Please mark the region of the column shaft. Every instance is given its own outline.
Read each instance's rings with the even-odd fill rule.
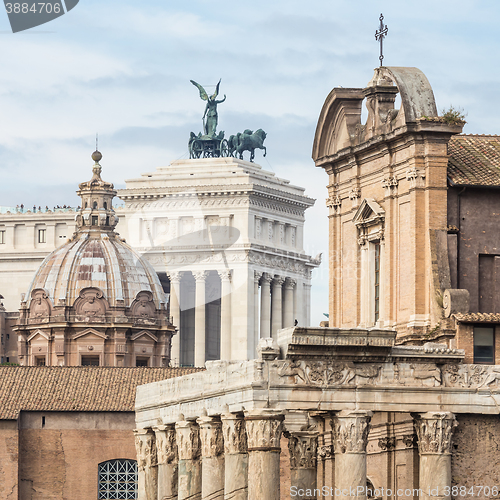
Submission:
[[[337,497],[343,500],[366,500],[366,448],[368,440],[369,424],[372,413],[360,410],[346,410],[338,413],[333,419],[333,423],[335,455],[335,489],[342,493]]]
[[[260,337],[259,333],[260,329],[260,320],[259,311],[260,307],[259,298],[259,282],[261,277],[263,273],[254,271],[254,332],[255,338],[254,345],[257,346],[258,340]]]
[[[202,271],[193,273],[196,281],[195,302],[195,358],[194,362],[196,367],[205,367],[205,342],[206,334],[205,330],[206,324],[206,319],[205,314],[206,308],[205,285],[205,281],[208,274],[206,271]]]
[[[134,431],[135,437],[135,443],[137,456],[138,472],[138,500],[157,500],[157,462],[155,436],[151,429],[139,429]]]
[[[276,276],[272,283],[271,308],[272,306],[272,337],[277,339],[277,333],[282,327],[282,286],[284,282],[284,277]]]
[[[423,500],[451,500],[451,453],[453,429],[457,424],[453,413],[443,412],[429,412],[415,415],[416,429],[418,438],[419,458],[419,486],[422,491],[421,495]],[[449,494],[445,494],[446,490]]]
[[[173,324],[177,329],[177,333],[172,337],[171,358],[170,366],[179,366],[180,362],[180,288],[181,272],[169,272],[170,286],[170,312]]]
[[[156,440],[158,466],[158,500],[177,500],[178,486],[178,460],[175,425],[160,426],[154,429]]]
[[[290,455],[291,479],[291,487],[297,490],[304,490],[304,493],[310,492],[311,496],[306,494],[300,497],[304,500],[316,500],[316,495],[313,493],[317,486],[317,465],[316,456],[317,450],[318,432],[297,431],[299,432],[291,432],[289,437],[288,444]]]
[[[231,270],[218,271],[221,281],[221,319],[220,360],[231,360],[231,280],[230,282],[231,275]]]
[[[210,417],[200,417],[197,421],[200,427],[200,433],[202,461],[202,500],[224,500],[224,480],[225,482],[222,428],[221,422],[214,418]]]
[[[268,273],[264,273],[261,280],[261,311],[260,332],[261,338],[267,338],[271,337],[271,306],[270,285],[272,278]]]
[[[224,444],[225,473],[224,490],[224,500],[247,500],[248,496],[248,462],[247,441],[245,427],[245,422],[242,417],[232,414],[221,415]]]
[[[200,453],[199,430],[198,426],[193,422],[181,420],[175,424],[179,459],[178,464],[178,500],[201,500],[201,470]]]
[[[263,410],[248,413],[245,418],[249,453],[248,466],[248,500],[279,500],[280,496],[280,441],[284,416],[278,413]]]
[[[291,279],[287,277],[284,287],[283,313],[283,328],[293,327],[294,323],[294,288],[296,285],[296,280]]]

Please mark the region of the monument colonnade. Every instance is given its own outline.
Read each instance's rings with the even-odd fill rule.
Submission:
[[[280,445],[282,433],[287,437],[290,456],[291,480],[290,496],[307,500],[323,497],[333,497],[352,500],[367,500],[366,462],[368,437],[372,412],[364,410],[343,410],[336,412],[303,413],[310,421],[331,420],[332,445],[320,446],[322,435],[317,431],[321,426],[288,426],[285,420],[291,413],[269,409],[261,409],[235,413],[228,413],[215,416],[201,416],[192,420],[185,420],[183,415],[174,423],[135,430],[138,465],[139,500],[280,500]],[[456,423],[453,412],[426,412],[413,415],[418,440],[419,460],[419,498],[444,500],[450,498],[451,474],[451,449],[452,433]],[[324,461],[330,461],[334,471],[330,484],[318,484],[318,466],[325,468]]]
[[[294,278],[266,272],[254,271],[254,287],[253,294],[255,343],[261,338],[276,338],[278,330],[294,326],[297,310],[297,303],[304,297],[298,296],[297,282]],[[184,273],[192,273],[195,283],[195,328],[194,351],[194,365],[200,367],[205,365],[206,312],[205,306],[207,301],[206,292],[206,281],[210,271],[192,271],[184,270],[167,272],[171,285],[170,302],[170,312],[173,324],[179,329],[181,319],[181,284]],[[221,283],[220,295],[221,299],[220,328],[220,359],[229,360],[233,358],[231,350],[232,310],[232,269],[217,270]],[[181,341],[179,335],[175,335],[172,340],[171,360],[180,360]],[[310,302],[310,290],[305,290],[305,297],[307,301],[306,308],[306,318],[309,318]]]

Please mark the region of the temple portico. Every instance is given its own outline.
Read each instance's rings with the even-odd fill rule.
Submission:
[[[272,339],[261,339],[258,360],[239,362],[217,361],[207,362],[207,370],[139,387],[136,401],[137,447],[139,463],[156,463],[143,455],[155,447],[142,445],[144,435],[153,440],[158,422],[167,428],[175,425],[179,460],[177,471],[171,469],[168,477],[150,467],[139,468],[140,484],[153,486],[139,491],[143,500],[160,499],[160,488],[170,487],[174,478],[178,477],[178,498],[276,500],[280,499],[280,454],[287,439],[290,468],[289,488],[291,497],[316,499],[320,490],[322,496],[366,500],[367,489],[388,488],[407,492],[396,494],[401,498],[431,498],[451,499],[453,432],[462,415],[468,419],[475,414],[498,415],[499,378],[495,366],[463,365],[463,351],[447,348],[439,343],[422,346],[394,346],[395,332],[391,330],[296,328],[280,330],[277,343]],[[382,477],[382,467],[373,466],[381,453],[395,461],[398,474],[393,478]],[[186,491],[186,473],[191,479]],[[388,499],[391,495],[385,492],[381,497]]]

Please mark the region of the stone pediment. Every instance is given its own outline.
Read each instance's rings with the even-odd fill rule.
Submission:
[[[104,340],[109,339],[107,335],[97,330],[92,328],[89,328],[82,331],[75,333],[72,337],[73,341],[74,340],[84,337],[89,337],[85,340],[91,340],[93,336],[99,340]]]
[[[134,341],[144,336],[148,337],[154,341],[154,342],[158,342],[158,337],[153,334],[149,331],[145,330],[143,330],[136,333],[131,336],[130,340]]]
[[[365,198],[360,205],[353,219],[353,223],[357,226],[364,225],[373,225],[378,223],[385,218],[385,212],[383,208],[374,200],[370,198]]]
[[[28,342],[31,342],[38,337],[42,337],[45,341],[49,341],[51,337],[50,333],[45,332],[42,330],[37,330],[31,334],[27,339]]]

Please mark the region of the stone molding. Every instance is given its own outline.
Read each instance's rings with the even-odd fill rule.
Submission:
[[[178,454],[179,460],[195,460],[199,458],[201,452],[200,448],[199,427],[195,422],[182,420],[175,423],[176,434],[176,440],[178,448]]]
[[[406,178],[408,182],[409,180],[410,185],[410,189],[417,188],[421,188],[425,187],[425,170],[419,170],[415,167],[407,170],[406,173]]]
[[[273,413],[262,411],[250,412],[245,417],[245,421],[247,436],[248,451],[280,451],[280,441],[283,428],[283,424],[284,416],[281,412],[277,413]]]
[[[407,434],[409,435],[404,435],[402,436],[402,440],[405,446],[405,448],[409,449],[410,448],[414,448],[417,443],[417,438],[416,434]]]
[[[418,438],[419,453],[426,455],[451,455],[452,435],[454,429],[458,424],[453,413],[447,412],[429,412],[415,415],[415,426]]]
[[[288,445],[290,456],[290,467],[293,469],[313,469],[316,467],[317,459],[318,437],[318,433],[305,431],[301,432],[289,432]]]
[[[336,415],[332,419],[334,449],[336,454],[365,454],[368,441],[369,424],[372,414],[370,411],[355,410],[343,410]]]
[[[324,445],[318,447],[317,454],[318,459],[325,460],[331,459],[334,458],[334,446],[332,445]]]
[[[226,454],[234,454],[247,453],[247,438],[244,417],[239,416],[232,414],[226,414],[221,416],[222,424],[222,429],[224,441],[224,450]]]
[[[175,424],[169,424],[171,425],[160,426],[153,428],[155,433],[157,454],[157,460],[158,464],[169,464],[176,463],[178,460]]]
[[[197,422],[199,426],[199,432],[201,444],[201,454],[204,458],[220,456],[224,451],[224,447],[222,431],[222,422],[216,418],[203,416],[197,419]]]
[[[134,430],[135,438],[135,444],[137,459],[138,470],[143,472],[146,468],[158,465],[157,464],[155,433],[148,429],[140,429],[138,430]]]
[[[388,451],[393,450],[396,446],[396,441],[395,437],[383,437],[378,440],[378,446],[384,451]]]

